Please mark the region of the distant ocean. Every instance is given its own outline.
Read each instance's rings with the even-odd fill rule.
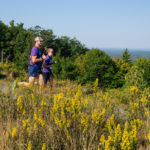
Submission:
[[[132,58],[135,59],[142,57],[146,58],[150,58],[150,48],[148,49],[128,49],[129,52]],[[123,53],[125,49],[121,48],[123,49],[119,48],[99,48],[104,51],[108,54],[108,55],[112,57],[118,58],[123,55],[121,54]]]

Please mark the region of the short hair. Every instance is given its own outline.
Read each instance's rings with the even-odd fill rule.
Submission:
[[[53,51],[53,48],[45,48],[47,53],[50,53],[48,52]]]

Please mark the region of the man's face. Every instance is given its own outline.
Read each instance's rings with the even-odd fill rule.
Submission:
[[[44,41],[36,41],[36,43],[40,46],[42,46],[43,42]]]

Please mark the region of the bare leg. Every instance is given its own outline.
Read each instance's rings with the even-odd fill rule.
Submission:
[[[35,79],[35,77],[29,77],[29,82],[20,82],[16,83],[19,85],[23,85],[27,87],[31,86],[29,85],[34,85]]]
[[[43,89],[44,85],[44,81],[43,76],[41,73],[39,76],[39,84]]]
[[[41,94],[43,94],[44,82],[43,75],[41,73],[39,76],[39,82],[40,90]]]
[[[34,85],[36,77],[34,77],[30,76],[29,79],[29,85]]]

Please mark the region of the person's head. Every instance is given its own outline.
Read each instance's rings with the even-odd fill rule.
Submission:
[[[40,37],[36,37],[35,40],[35,46],[39,47],[42,46],[43,42],[43,39]]]
[[[53,56],[53,49],[51,48],[47,48],[46,51],[47,51],[47,55],[52,56]]]

